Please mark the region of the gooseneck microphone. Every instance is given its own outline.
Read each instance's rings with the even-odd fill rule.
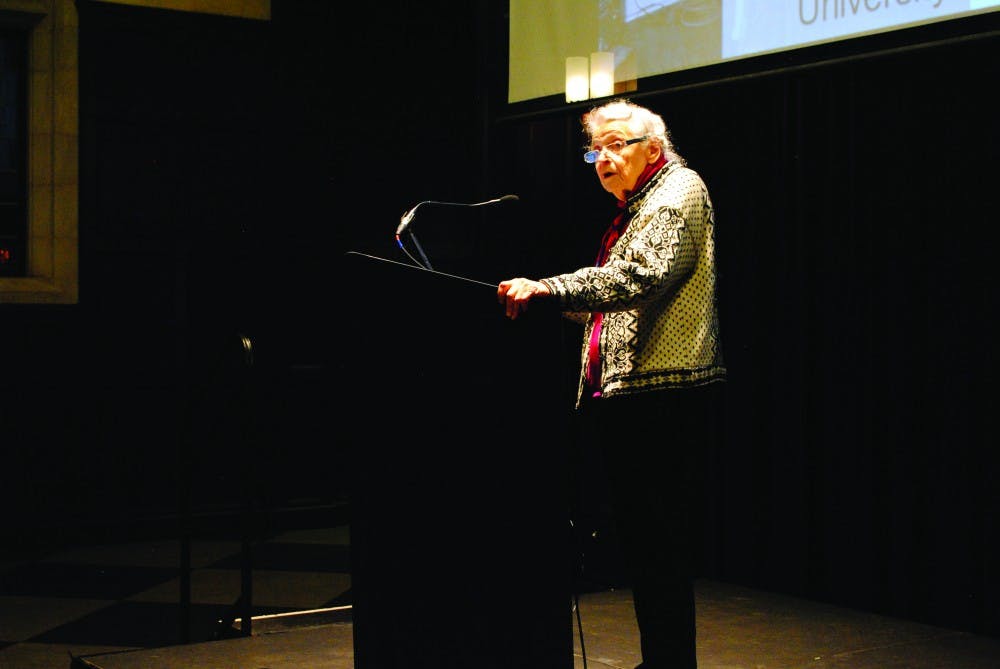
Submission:
[[[432,200],[420,202],[403,214],[395,233],[397,238],[406,230],[413,218],[418,208],[423,205],[440,205],[449,206],[476,207],[504,202],[519,201],[518,195],[509,194],[501,197],[481,202],[473,203],[464,203],[437,201]]]

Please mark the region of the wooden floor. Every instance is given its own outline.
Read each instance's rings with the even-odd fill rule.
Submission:
[[[709,669],[995,669],[1000,666],[1000,640],[875,615],[709,581],[700,581],[697,587],[699,668]],[[164,669],[202,667],[239,667],[277,669],[355,669],[351,622],[324,622],[324,611],[280,618],[255,620],[253,636],[171,647],[79,656],[73,662],[72,669]],[[574,622],[573,669],[632,669],[640,660],[629,590],[610,590],[580,594],[579,607],[582,635]],[[455,663],[475,669],[476,662],[473,657],[468,664]],[[482,648],[484,659],[492,649]],[[425,666],[415,657],[414,666]]]

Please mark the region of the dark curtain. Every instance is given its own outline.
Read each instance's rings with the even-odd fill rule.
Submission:
[[[704,575],[947,626],[993,633],[998,631],[995,473],[992,380],[996,371],[991,315],[997,305],[988,279],[997,237],[993,204],[998,111],[990,91],[998,73],[996,36],[980,37],[656,92],[642,86],[630,97],[664,114],[679,149],[706,180],[716,204],[722,334],[729,371],[724,436],[717,445],[707,495]],[[495,178],[521,192],[530,231],[520,257],[535,273],[552,275],[588,261],[610,216],[610,200],[579,156],[583,138],[576,110],[497,119],[496,144],[504,147]]]

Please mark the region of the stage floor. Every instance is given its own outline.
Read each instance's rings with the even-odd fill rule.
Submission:
[[[704,669],[980,669],[996,669],[1000,664],[1000,640],[929,626],[710,581],[699,581],[697,587],[699,668]],[[71,667],[109,669],[169,669],[185,667],[266,667],[270,669],[354,669],[351,622],[326,622],[329,612],[320,611],[281,618],[254,620],[253,636],[172,647],[91,655],[78,658]],[[574,669],[631,669],[639,662],[637,633],[632,615],[629,590],[607,590],[579,595],[579,611],[583,629],[582,642],[574,615]],[[484,658],[491,649],[482,648]]]
[[[178,543],[172,539],[72,546],[35,556],[13,555],[0,545],[0,669],[231,669],[355,669],[348,526],[334,523],[313,529],[288,529],[276,533],[254,548],[252,636],[242,636],[232,623],[234,606],[241,594],[240,542],[224,538],[195,541],[192,551],[191,601],[187,644],[179,634],[182,609],[178,603]],[[699,669],[997,669],[1000,665],[1000,640],[710,580],[699,580],[696,585]],[[569,600],[566,619],[572,630],[575,669],[632,669],[640,659],[629,590],[590,584],[578,592],[582,636]],[[498,638],[515,639],[509,632],[532,621],[531,592],[525,592],[523,617],[515,605],[510,625]],[[450,666],[475,669],[491,664],[473,658]],[[478,649],[482,660],[490,658],[491,648]],[[411,667],[430,665],[413,657]],[[448,628],[433,633],[447,639]]]

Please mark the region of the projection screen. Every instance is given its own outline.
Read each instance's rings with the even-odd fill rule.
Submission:
[[[736,60],[999,11],[1000,0],[545,0],[508,0],[510,9],[508,99],[511,103],[564,93],[565,63],[569,56],[588,56],[593,52],[614,52],[615,82],[629,81]]]

